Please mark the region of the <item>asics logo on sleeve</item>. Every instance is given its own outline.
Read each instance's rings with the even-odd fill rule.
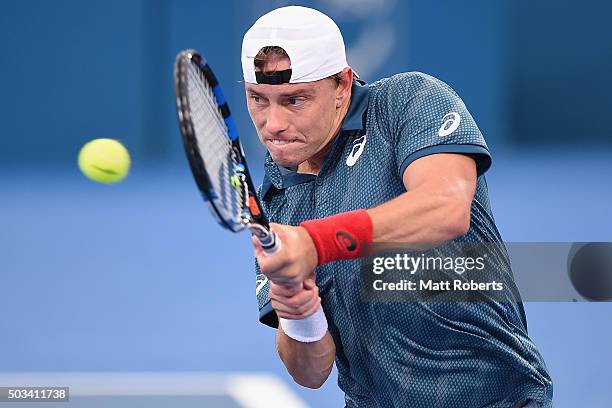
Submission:
[[[364,151],[367,138],[367,134],[362,136],[354,141],[352,149],[346,160],[347,166],[352,167],[357,161],[363,152]]]
[[[461,120],[460,115],[456,112],[451,112],[442,117],[443,123],[438,131],[438,135],[441,137],[447,136],[454,132],[459,126]]]

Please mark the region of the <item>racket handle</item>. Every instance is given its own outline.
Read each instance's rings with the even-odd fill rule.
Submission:
[[[251,232],[256,238],[259,242],[266,256],[270,256],[276,253],[280,248],[281,242],[278,238],[277,234],[262,226],[261,225],[252,223],[248,227]]]

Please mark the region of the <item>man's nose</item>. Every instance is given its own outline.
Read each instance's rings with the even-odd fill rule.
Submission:
[[[269,108],[268,113],[266,120],[266,129],[269,134],[275,135],[280,133],[287,129],[288,125],[287,119],[281,107],[273,104],[271,104]]]

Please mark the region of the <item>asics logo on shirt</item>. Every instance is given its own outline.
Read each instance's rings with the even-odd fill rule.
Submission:
[[[256,295],[258,295],[260,291],[261,291],[268,281],[268,279],[265,275],[261,274],[258,274],[256,278],[256,285],[257,283],[256,290]]]
[[[461,120],[460,115],[456,112],[450,112],[442,118],[443,122],[442,126],[438,129],[438,135],[441,137],[447,136],[454,132],[459,126]]]
[[[352,149],[346,160],[347,166],[352,167],[357,161],[363,152],[364,151],[367,138],[367,134],[362,136],[354,141]]]

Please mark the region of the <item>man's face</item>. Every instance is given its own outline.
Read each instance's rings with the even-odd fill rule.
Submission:
[[[308,83],[272,85],[246,83],[247,106],[261,143],[265,145],[274,160],[278,165],[289,168],[294,167],[324,152],[329,143],[334,137],[339,125],[338,110],[338,88],[332,79],[324,79]],[[285,58],[269,60],[263,71],[278,71],[290,68],[290,61]]]

